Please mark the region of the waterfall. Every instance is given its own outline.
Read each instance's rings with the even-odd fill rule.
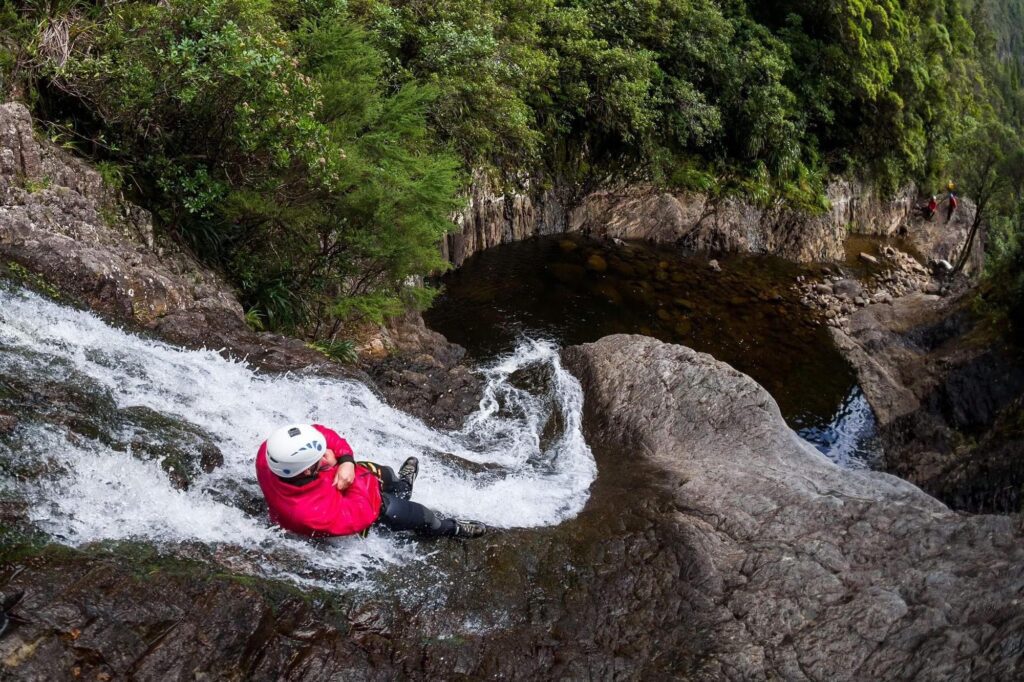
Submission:
[[[828,425],[801,429],[798,433],[835,463],[845,468],[856,469],[873,468],[877,466],[882,455],[881,447],[876,436],[877,422],[869,403],[860,388],[855,386],[847,396]]]
[[[176,489],[158,461],[146,461],[104,444],[104,438],[88,438],[53,423],[20,420],[16,430],[18,449],[0,443],[0,487],[28,501],[30,520],[58,542],[76,546],[98,541],[141,540],[169,550],[198,543],[240,571],[326,584],[343,575],[347,583],[388,565],[420,561],[432,550],[380,533],[313,543],[270,526],[262,507],[253,464],[258,445],[279,425],[296,422],[322,423],[336,430],[351,443],[358,459],[368,459],[397,468],[408,455],[419,456],[421,473],[412,498],[450,516],[477,519],[497,528],[533,527],[557,524],[580,513],[597,469],[581,430],[583,396],[579,383],[561,367],[555,344],[525,340],[513,353],[480,370],[487,383],[479,409],[458,432],[443,432],[386,405],[365,384],[300,373],[266,374],[210,350],[185,350],[111,326],[93,314],[64,306],[25,291],[0,288],[0,380],[4,375],[83,383],[75,389],[111,396],[119,409],[141,406],[209,434],[225,456],[223,465],[200,477],[186,490]],[[26,480],[13,477],[5,464],[33,455],[54,461],[44,474]]]

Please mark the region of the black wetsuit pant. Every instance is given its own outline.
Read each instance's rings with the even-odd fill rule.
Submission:
[[[434,536],[454,535],[456,531],[455,520],[441,518],[435,512],[421,504],[410,501],[412,487],[405,481],[399,478],[390,467],[377,465],[378,473],[381,482],[382,506],[377,522],[393,531],[414,531],[419,534]]]

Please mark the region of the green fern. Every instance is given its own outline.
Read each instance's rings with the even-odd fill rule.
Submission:
[[[252,329],[258,331],[265,331],[265,325],[263,319],[263,313],[255,306],[248,309],[245,314],[245,323]]]
[[[334,359],[347,364],[355,364],[359,359],[357,350],[353,341],[349,340],[334,340],[332,341],[319,341],[308,344],[308,346]]]

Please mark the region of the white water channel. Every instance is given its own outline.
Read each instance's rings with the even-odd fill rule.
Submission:
[[[18,441],[32,444],[29,452],[10,452],[0,440],[0,459],[39,456],[62,462],[51,474],[29,481],[0,478],[0,488],[28,500],[31,520],[58,541],[75,546],[102,540],[142,540],[171,549],[198,542],[235,570],[327,585],[343,577],[348,586],[374,568],[423,560],[433,549],[372,532],[368,538],[340,538],[316,544],[271,527],[264,513],[248,513],[237,503],[240,488],[249,499],[261,499],[252,463],[258,446],[274,428],[285,423],[310,422],[326,424],[345,436],[359,457],[396,467],[411,454],[422,462],[413,498],[449,516],[479,520],[498,528],[555,525],[580,513],[597,469],[581,430],[583,395],[578,381],[561,367],[554,343],[523,341],[513,354],[481,369],[486,388],[479,407],[459,432],[441,432],[383,403],[363,384],[307,375],[266,375],[211,351],[190,351],[119,330],[92,314],[62,306],[31,293],[0,287],[0,376],[46,376],[51,383],[82,381],[72,375],[76,371],[110,394],[120,409],[140,405],[208,432],[224,454],[224,464],[183,491],[175,488],[158,461],[144,460],[53,425],[22,422]],[[877,454],[864,447],[873,426],[873,414],[862,394],[855,388],[830,425],[800,432],[836,463],[847,468],[868,467]],[[534,378],[529,388],[520,387],[526,372]]]
[[[877,467],[882,456],[881,447],[875,436],[877,425],[875,417],[871,407],[860,388],[855,386],[845,398],[829,424],[823,426],[801,429],[798,433],[839,466],[850,469],[867,469]]]
[[[158,462],[142,460],[50,425],[22,423],[21,442],[33,442],[32,452],[6,452],[0,444],[0,457],[43,456],[62,461],[59,472],[35,481],[2,481],[8,491],[29,498],[32,521],[61,542],[77,546],[99,540],[141,539],[168,547],[197,542],[230,554],[243,570],[301,581],[344,576],[348,582],[375,567],[420,560],[433,550],[372,533],[368,538],[341,538],[317,545],[271,527],[264,515],[252,515],[227,502],[240,486],[258,496],[253,463],[257,447],[274,428],[290,422],[314,422],[331,426],[346,438],[358,456],[397,468],[407,456],[416,455],[422,463],[413,498],[449,516],[477,519],[495,527],[532,527],[556,524],[578,514],[586,501],[597,467],[581,432],[582,392],[578,382],[561,367],[555,345],[529,342],[493,366],[483,369],[487,389],[479,409],[459,432],[440,432],[385,404],[361,383],[300,375],[266,375],[211,351],[188,351],[112,328],[93,314],[61,306],[33,294],[0,289],[0,374],[26,371],[25,362],[48,364],[47,371],[68,373],[69,366],[109,391],[119,407],[143,406],[199,427],[211,435],[224,454],[224,465],[197,480],[186,492],[174,488]],[[516,373],[524,370],[544,373],[544,390],[529,392],[513,385]],[[545,436],[544,428],[555,413],[560,432]],[[457,466],[460,459],[473,466]]]

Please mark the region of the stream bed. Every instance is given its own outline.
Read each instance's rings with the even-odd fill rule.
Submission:
[[[818,324],[793,287],[799,275],[817,275],[821,266],[804,266],[770,256],[729,254],[718,257],[720,272],[709,265],[708,256],[682,253],[676,248],[635,242],[617,243],[574,235],[561,235],[502,245],[472,256],[462,267],[442,278],[443,292],[424,316],[429,326],[465,348],[480,363],[510,351],[524,338],[545,339],[564,346],[594,341],[609,334],[632,333],[648,335],[708,353],[754,378],[772,394],[788,424],[840,465],[856,467],[872,466],[879,455],[873,414],[857,384],[855,372],[836,349],[825,326]]]

